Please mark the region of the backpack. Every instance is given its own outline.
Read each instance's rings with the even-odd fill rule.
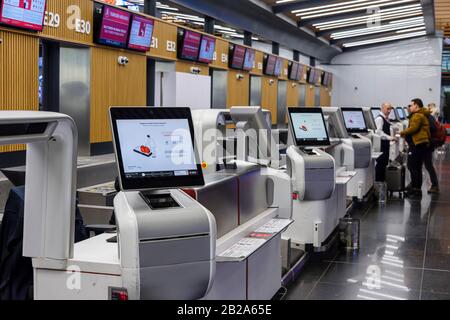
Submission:
[[[447,134],[445,126],[441,124],[438,120],[434,120],[434,122],[435,130],[431,130],[431,141],[434,147],[439,147],[445,144],[447,138]]]

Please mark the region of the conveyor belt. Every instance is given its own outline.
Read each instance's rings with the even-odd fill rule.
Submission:
[[[105,155],[90,157],[79,157],[77,165],[77,188],[81,188],[89,186],[103,183],[114,180],[117,175],[117,171],[114,154]],[[25,181],[25,166],[19,166],[17,167],[13,167],[0,169],[3,174],[8,178],[14,186],[24,185]]]

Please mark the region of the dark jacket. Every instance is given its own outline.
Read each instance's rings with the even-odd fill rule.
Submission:
[[[2,221],[0,231],[0,300],[24,300],[33,298],[33,271],[31,258],[22,256],[23,248],[24,203],[25,195],[25,187],[21,186],[12,188],[9,194]],[[80,211],[77,206],[75,217],[75,242],[81,241],[87,238],[88,234],[84,226]]]
[[[419,110],[411,115],[409,120],[409,124],[408,128],[400,133],[401,136],[411,136],[413,144],[416,145],[427,143],[429,144],[431,140],[430,128],[430,124],[428,118],[430,112],[424,108],[420,108]]]

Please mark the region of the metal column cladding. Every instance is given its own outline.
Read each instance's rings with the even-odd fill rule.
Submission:
[[[68,115],[73,118],[78,129],[78,153],[81,157],[90,155],[90,49],[86,48],[66,47],[60,47],[60,112]]]

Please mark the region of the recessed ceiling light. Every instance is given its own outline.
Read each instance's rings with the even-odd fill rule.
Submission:
[[[336,23],[346,21],[350,21],[360,19],[367,19],[372,18],[376,15],[377,16],[381,16],[381,17],[388,14],[392,14],[416,10],[422,10],[420,4],[416,4],[414,5],[410,5],[397,7],[395,8],[381,9],[378,14],[369,15],[365,15],[356,17],[341,19],[334,20],[315,24],[313,24],[313,26],[317,26]]]
[[[363,29],[359,29],[362,31],[349,33],[345,33],[334,35],[334,34],[330,37],[335,40],[336,40],[354,37],[374,34],[392,31],[396,31],[400,29],[408,29],[403,31],[405,32],[409,31],[411,30],[407,30],[413,27],[421,27],[425,25],[424,22],[415,22],[417,23],[412,23],[396,26],[398,25],[389,26],[382,28],[378,28],[369,30]]]
[[[371,23],[375,22],[374,18],[372,17],[363,17],[353,21],[330,24],[319,26],[317,26],[313,25],[321,31],[328,30],[332,29],[358,25],[366,23]],[[423,15],[422,11],[414,11],[412,12],[402,13],[396,14],[382,15],[379,20],[389,20],[402,18],[415,17],[423,17]]]
[[[346,48],[347,48],[365,45],[378,43],[396,40],[404,39],[421,36],[426,35],[426,31],[421,31],[419,32],[414,32],[406,34],[399,35],[386,37],[378,38],[367,40],[352,42],[346,43],[342,45]]]
[[[417,0],[407,0],[393,1],[389,0],[389,2],[388,3],[384,2],[387,0],[381,0],[372,3],[369,5],[361,7],[355,8],[346,9],[342,10],[338,10],[330,12],[320,13],[315,14],[311,13],[308,13],[308,15],[300,17],[302,19],[308,19],[327,16],[340,14],[341,13],[346,13],[364,10],[365,9],[373,8],[375,3],[378,3],[377,7],[381,7],[385,6],[390,5],[405,3],[416,1]],[[297,16],[301,16],[303,14],[296,14]]]

